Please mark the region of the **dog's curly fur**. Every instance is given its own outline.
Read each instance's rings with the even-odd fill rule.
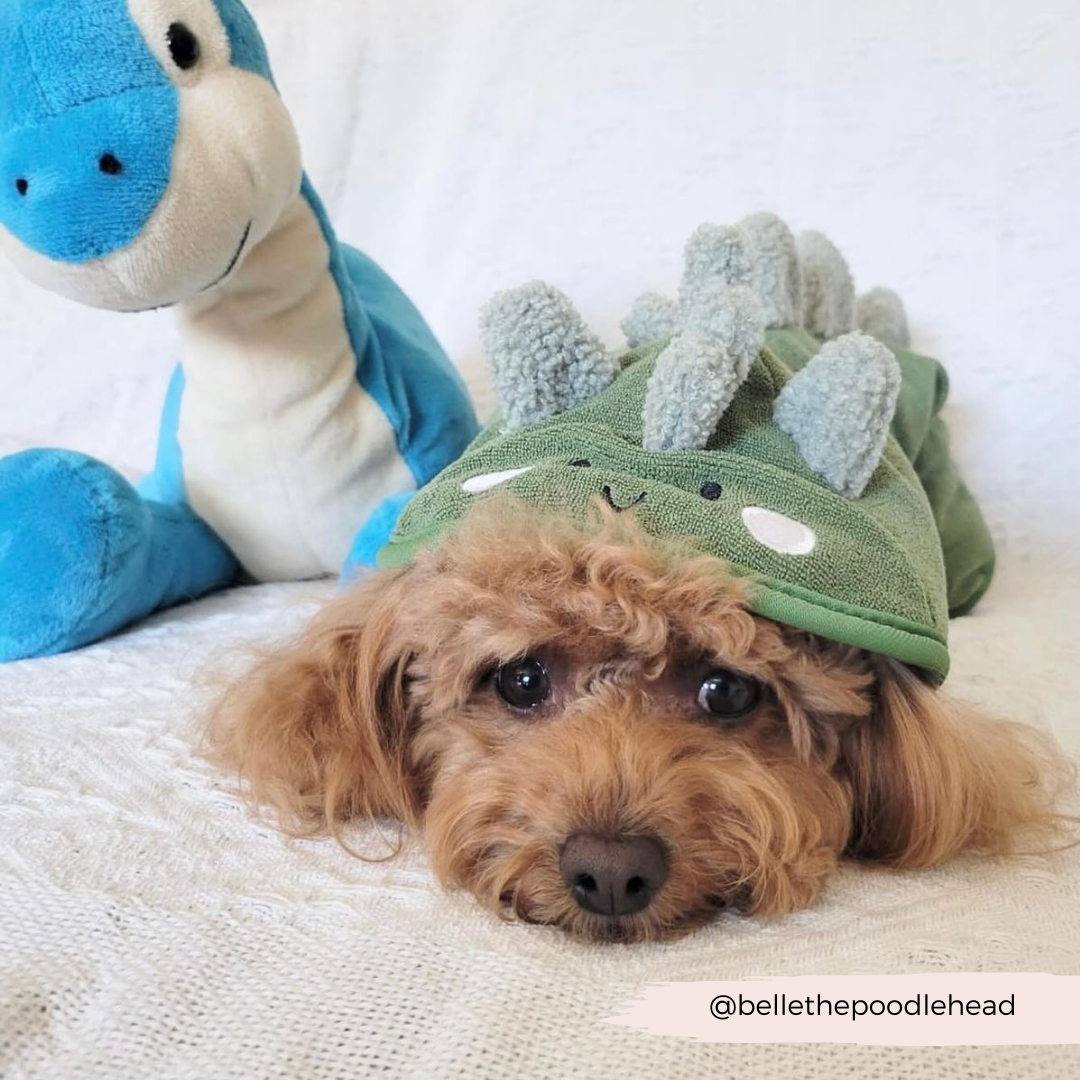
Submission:
[[[630,515],[599,507],[596,527],[579,527],[506,500],[488,500],[458,531],[402,569],[378,572],[328,606],[299,641],[270,656],[225,695],[211,722],[215,758],[242,776],[254,801],[275,808],[287,831],[337,834],[351,818],[396,819],[422,833],[435,870],[445,884],[470,889],[488,908],[598,938],[659,938],[698,925],[726,905],[748,913],[781,914],[812,903],[841,858],[905,868],[930,867],[962,851],[998,854],[1057,841],[1055,799],[1069,779],[1064,759],[1042,735],[1022,725],[988,719],[951,702],[898,663],[782,627],[745,610],[746,585],[715,559],[646,537]],[[578,907],[560,874],[560,851],[570,835],[582,833],[658,836],[669,858],[669,878],[646,910],[617,920]],[[752,676],[766,688],[762,703],[747,721],[731,727],[712,724],[695,703],[701,672],[711,661]],[[542,656],[554,678],[555,696],[541,711],[522,717],[503,703],[492,686],[492,669],[526,655]]]

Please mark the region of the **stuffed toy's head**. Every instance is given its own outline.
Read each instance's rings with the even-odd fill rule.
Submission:
[[[738,228],[703,227],[690,242],[679,304],[646,297],[626,326],[633,348],[619,356],[606,351],[562,294],[540,282],[498,296],[484,315],[484,343],[502,405],[500,416],[471,448],[410,502],[379,562],[397,566],[467,516],[480,499],[513,497],[582,522],[599,500],[619,513],[631,511],[645,531],[657,537],[685,537],[751,580],[749,606],[759,616],[911,664],[940,682],[948,671],[946,574],[935,520],[921,482],[890,431],[901,385],[901,371],[892,350],[867,332],[845,332],[821,345],[830,332],[849,330],[855,312],[834,310],[845,289],[834,288],[835,249],[799,253],[787,227],[773,216],[760,216]],[[809,362],[795,373],[779,357],[776,334],[795,335],[806,342]],[[800,321],[819,330],[813,335],[798,327]]]
[[[231,274],[251,248],[267,236],[300,189],[302,170],[295,128],[273,84],[265,49],[254,21],[239,0],[5,0],[0,12],[0,242],[23,273],[39,284],[66,297],[99,307],[126,312],[171,305],[213,288]]]

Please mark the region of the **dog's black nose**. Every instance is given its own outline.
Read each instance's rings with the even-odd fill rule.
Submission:
[[[669,869],[665,849],[657,838],[647,835],[608,838],[587,834],[576,834],[568,839],[560,859],[560,868],[563,879],[579,906],[591,913],[614,916],[631,915],[647,908],[668,877]]]

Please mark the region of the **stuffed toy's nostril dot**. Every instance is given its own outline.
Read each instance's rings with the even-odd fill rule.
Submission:
[[[15,185],[19,195],[24,196],[27,194],[29,188],[29,184],[27,180],[23,178],[16,179]]]
[[[121,173],[123,168],[122,164],[112,153],[107,153],[102,155],[99,161],[99,168],[101,172],[107,175],[117,175]]]

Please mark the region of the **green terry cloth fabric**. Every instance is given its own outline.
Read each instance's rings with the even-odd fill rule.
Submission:
[[[599,352],[566,300],[538,282],[496,302],[494,348],[506,351],[516,379],[543,372],[517,403],[518,422],[497,418],[459,459],[414,497],[378,560],[381,567],[399,566],[460,522],[478,500],[505,495],[585,521],[599,497],[633,512],[650,535],[686,537],[751,580],[750,608],[765,618],[906,662],[940,683],[948,673],[948,616],[969,611],[989,586],[994,566],[993,544],[978,508],[949,457],[947,433],[939,416],[947,391],[946,373],[938,362],[856,332],[826,344],[800,328],[778,328],[754,334],[756,301],[749,291],[717,286],[706,306],[672,317],[671,336],[628,350],[617,362],[588,360]],[[610,367],[606,388],[582,390],[584,362],[593,376]],[[679,442],[702,416],[703,444]],[[667,317],[658,298],[648,298],[648,318]],[[711,397],[724,399],[719,417],[708,411]]]

